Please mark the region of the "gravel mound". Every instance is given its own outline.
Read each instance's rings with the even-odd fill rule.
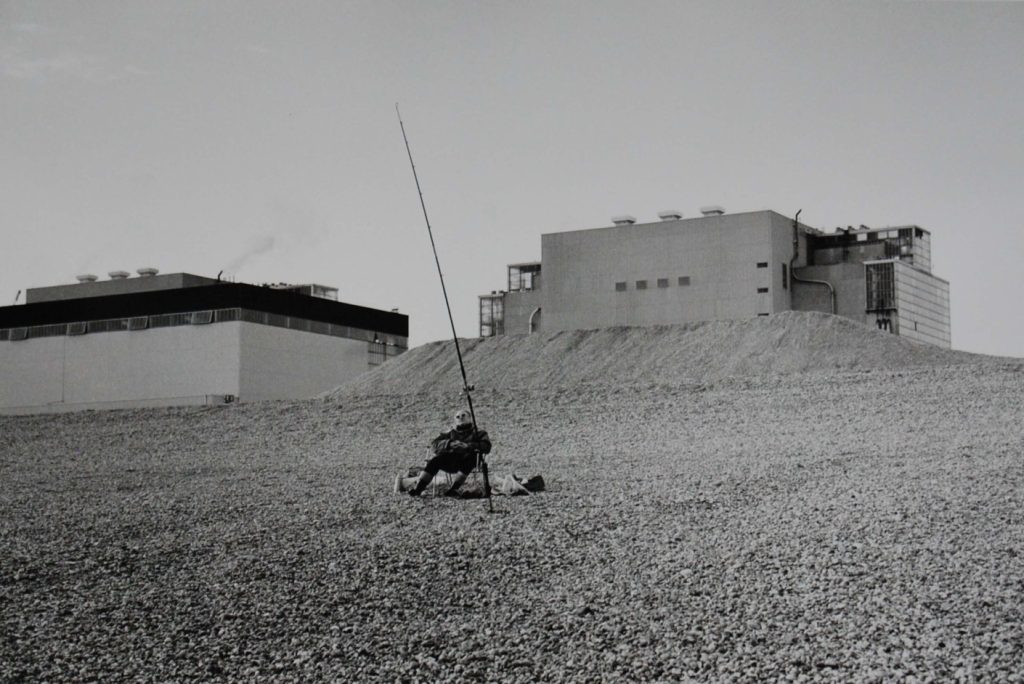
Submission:
[[[627,327],[463,340],[459,341],[470,382],[479,388],[568,387],[597,384],[672,384],[703,383],[735,377],[843,370],[877,370],[984,362],[990,358],[921,344],[832,315],[809,312],[785,312],[775,316],[732,321],[713,321],[677,326]],[[458,390],[462,384],[453,342],[425,344],[326,394],[336,397],[367,393],[390,394],[412,394],[441,388]]]

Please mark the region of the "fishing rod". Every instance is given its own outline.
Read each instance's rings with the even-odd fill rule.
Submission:
[[[435,261],[440,281],[454,341],[463,383],[463,391],[467,399],[474,432],[478,430],[471,396],[471,392],[474,388],[468,382],[458,337],[456,331],[441,267],[421,188],[412,155],[411,150],[397,102],[396,111],[413,174]],[[487,464],[482,454],[477,452],[477,462],[483,476],[485,495],[488,501],[489,512],[494,512]]]

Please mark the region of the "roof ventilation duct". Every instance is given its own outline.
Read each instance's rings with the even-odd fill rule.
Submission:
[[[111,280],[127,279],[130,274],[126,271],[120,270],[108,272],[108,275]]]
[[[144,267],[136,270],[137,274],[141,277],[151,277],[156,275],[160,272],[158,269],[150,267]]]
[[[83,283],[94,282],[98,280],[97,276],[93,274],[83,274],[75,276],[79,283]]]
[[[722,207],[717,205],[712,205],[706,206],[700,208],[701,213],[705,216],[719,216],[724,214],[726,210]]]
[[[683,216],[681,212],[673,210],[666,210],[658,213],[659,219],[663,221],[669,221],[682,219]]]
[[[627,225],[632,225],[636,223],[637,219],[630,215],[620,215],[612,218],[613,224],[618,226]]]

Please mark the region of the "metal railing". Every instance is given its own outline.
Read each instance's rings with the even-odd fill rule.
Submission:
[[[16,341],[36,338],[124,331],[138,332],[146,329],[241,321],[380,344],[390,348],[385,353],[387,358],[407,349],[407,339],[400,337],[348,326],[239,308],[223,309],[130,317],[102,320],[0,329],[0,341]]]

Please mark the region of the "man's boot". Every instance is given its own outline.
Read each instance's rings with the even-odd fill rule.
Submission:
[[[445,497],[462,498],[459,489],[466,480],[468,475],[464,473],[459,473],[453,480],[452,484],[444,494]]]
[[[419,496],[422,492],[429,484],[433,478],[433,474],[428,471],[423,471],[420,475],[418,480],[413,488],[409,490],[409,494],[414,497]]]

